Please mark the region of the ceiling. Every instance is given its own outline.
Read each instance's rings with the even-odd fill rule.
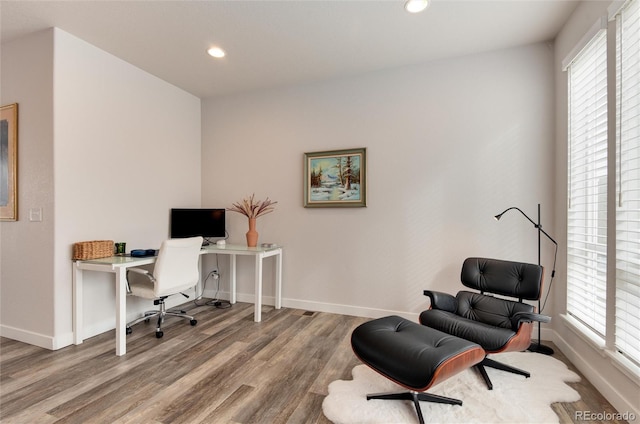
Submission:
[[[0,0],[0,39],[3,43],[49,27],[57,27],[201,98],[350,76],[445,58],[552,40],[578,4],[578,0],[433,0],[426,11],[413,15],[403,11],[403,0],[262,0],[254,1],[234,0],[196,1],[192,0],[92,1],[20,1]],[[213,60],[205,51],[214,44],[226,49],[227,57]]]

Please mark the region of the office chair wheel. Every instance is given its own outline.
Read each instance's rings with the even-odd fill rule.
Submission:
[[[132,328],[128,326],[126,328],[126,332],[127,336],[128,334],[132,334]]]
[[[194,319],[190,320],[190,322],[191,326],[195,326],[197,324],[197,320],[195,319]]]
[[[158,339],[163,337],[163,333],[164,335],[163,331],[156,331],[155,336],[156,334],[156,338],[158,338]]]

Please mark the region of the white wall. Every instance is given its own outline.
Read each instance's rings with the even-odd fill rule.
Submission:
[[[560,314],[566,313],[566,275],[560,274],[553,294],[556,299],[554,313],[557,317],[554,321],[554,340],[568,358],[613,405],[620,413],[633,412],[636,418],[636,422],[640,421],[640,383],[638,377],[626,372],[601,349],[570,328],[566,320],[560,319]],[[607,14],[607,8],[611,1],[589,1],[581,2],[556,39],[554,72],[556,84],[556,106],[557,110],[556,127],[556,182],[557,190],[555,203],[556,207],[555,212],[558,227],[564,229],[557,234],[559,244],[565,248],[560,250],[558,261],[558,269],[566,269],[566,229],[567,156],[567,118],[568,114],[567,97],[567,75],[562,70],[562,62],[580,41],[594,23]]]
[[[53,84],[53,102],[49,102],[47,113],[55,117],[45,140],[45,167],[49,172],[44,179],[27,167],[21,169],[21,196],[30,197],[40,179],[46,181],[47,193],[54,203],[34,202],[34,206],[44,206],[45,224],[53,229],[47,246],[41,246],[36,240],[22,239],[25,232],[20,226],[33,227],[35,223],[17,222],[15,238],[5,237],[4,229],[13,223],[3,223],[3,262],[2,330],[4,335],[7,327],[17,327],[22,334],[11,335],[20,340],[33,331],[39,340],[30,342],[54,349],[71,343],[72,309],[71,265],[72,244],[77,241],[103,239],[127,242],[127,248],[157,248],[168,235],[169,208],[181,206],[200,206],[201,179],[200,170],[201,121],[199,99],[61,30],[51,29],[47,36],[51,40],[47,51],[54,64],[44,74]],[[87,272],[85,276],[84,301],[85,337],[114,328],[115,291],[112,275]],[[131,317],[152,306],[148,301],[129,299],[127,313]],[[32,297],[42,295],[49,300],[49,310],[35,313]],[[15,70],[14,78],[28,86],[31,68],[26,65]],[[36,118],[20,107],[21,129]],[[28,289],[29,298],[5,297],[5,287],[9,292]],[[39,248],[37,261],[50,266],[40,271],[33,263],[34,246]],[[22,264],[21,274],[5,272],[6,264]],[[30,149],[30,144],[43,141],[20,138],[20,149]],[[20,204],[22,219],[26,217],[25,204]],[[15,94],[15,101],[22,103],[23,93]],[[2,78],[3,88],[15,82]],[[14,54],[24,54],[21,44]],[[5,313],[5,303],[12,305]]]
[[[541,203],[545,228],[553,234],[554,162],[553,50],[546,43],[529,46],[301,86],[203,101],[203,205],[225,207],[251,193],[279,201],[275,212],[258,220],[259,242],[274,242],[284,245],[284,305],[376,317],[394,312],[413,318],[429,304],[421,291],[426,288],[458,291],[460,266],[465,258],[473,255],[537,262],[537,234],[534,228],[518,213],[508,214],[498,224],[492,217],[509,206],[518,206],[535,218],[537,203]],[[367,147],[368,208],[338,209],[303,209],[303,153],[357,147]],[[248,224],[241,214],[227,213],[231,242],[243,243]],[[238,276],[240,297],[253,293],[250,267]],[[543,262],[551,264],[551,247],[544,246]],[[264,291],[273,294],[272,283]]]
[[[35,344],[42,342],[52,344],[53,336],[54,296],[53,273],[54,267],[53,256],[54,244],[53,123],[53,37],[51,31],[44,31],[1,46],[1,60],[0,105],[18,103],[19,110],[18,141],[18,222],[0,222],[0,334]],[[29,222],[29,210],[33,208],[43,208],[43,218],[42,222]]]
[[[54,108],[56,112],[55,142],[56,225],[56,262],[55,275],[57,299],[56,332],[69,331],[71,324],[71,268],[69,264],[72,243],[83,240],[108,239],[127,242],[127,251],[136,248],[157,248],[168,235],[170,207],[200,206],[200,142],[201,136],[199,99],[137,68],[62,31],[56,30],[55,84],[56,92]],[[91,336],[113,327],[114,284],[92,284],[91,276],[85,283],[85,306],[86,332]],[[136,299],[130,297],[127,313],[132,317],[141,310],[134,306]],[[113,276],[95,275],[95,279],[112,281]],[[145,309],[152,309],[147,300]]]

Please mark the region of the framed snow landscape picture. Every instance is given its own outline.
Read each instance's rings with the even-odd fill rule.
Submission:
[[[305,153],[304,176],[304,207],[366,207],[366,148],[351,149]]]

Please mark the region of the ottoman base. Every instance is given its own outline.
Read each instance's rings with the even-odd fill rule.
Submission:
[[[447,404],[458,405],[462,405],[462,401],[460,400],[437,395],[413,391],[407,392],[399,392],[372,394],[366,396],[367,400],[375,399],[396,400],[408,400],[412,401],[415,407],[420,424],[424,424],[424,419],[419,405],[419,401],[424,401]]]

